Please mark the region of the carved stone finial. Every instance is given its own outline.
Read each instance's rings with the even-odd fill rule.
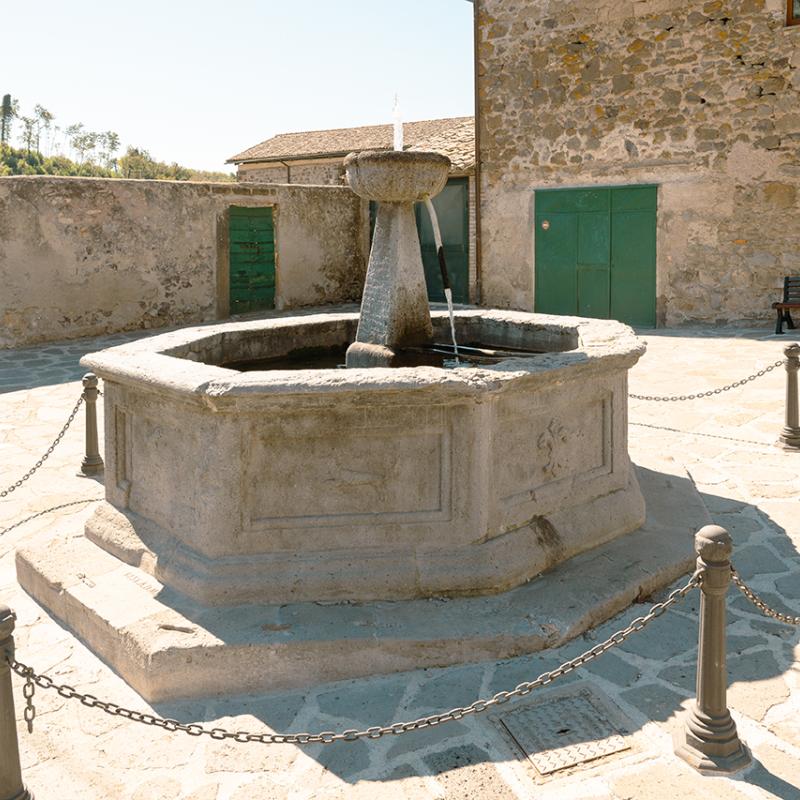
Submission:
[[[707,562],[720,562],[729,561],[732,553],[733,545],[732,539],[728,531],[718,525],[707,525],[697,532],[695,539],[695,549],[700,558]]]
[[[6,605],[0,604],[0,641],[10,638],[14,630],[16,617],[12,610]]]

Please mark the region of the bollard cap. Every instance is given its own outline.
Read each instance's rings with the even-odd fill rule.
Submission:
[[[15,621],[16,617],[13,611],[6,605],[0,604],[0,641],[7,639],[12,635],[15,625]]]
[[[794,342],[786,346],[784,350],[784,354],[789,358],[800,358],[800,343]]]
[[[90,372],[84,375],[82,379],[82,384],[86,387],[97,387],[99,382],[98,378],[95,374]]]
[[[732,538],[727,530],[717,525],[709,525],[702,528],[695,536],[695,549],[700,558],[707,562],[722,562],[729,561],[732,553],[733,545]]]

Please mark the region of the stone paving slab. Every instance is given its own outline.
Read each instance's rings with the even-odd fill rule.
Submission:
[[[691,665],[696,655],[697,597],[694,593],[676,610],[657,620],[638,644],[618,648],[568,680],[586,680],[599,688],[631,719],[642,748],[634,754],[613,756],[538,785],[528,765],[484,715],[421,732],[352,746],[310,747],[239,745],[167,733],[103,715],[52,693],[37,692],[38,723],[32,736],[25,732],[17,693],[24,774],[39,797],[202,800],[496,798],[603,800],[800,798],[800,634],[764,618],[742,598],[731,599],[731,706],[741,733],[758,761],[734,779],[702,778],[671,755],[671,736],[692,696]],[[770,571],[756,572],[735,552],[738,568],[750,569],[752,587],[792,613],[800,614],[800,453],[779,452],[772,444],[782,424],[783,376],[777,371],[748,386],[710,399],[683,404],[630,404],[632,457],[671,457],[689,470],[716,522],[731,527],[737,547]],[[187,701],[157,707],[160,714],[237,728],[312,729],[411,718],[420,709],[488,694],[539,674],[624,625],[661,595],[643,600],[603,625],[554,650],[497,662],[409,672],[267,695]],[[0,598],[18,611],[18,656],[55,678],[101,697],[144,710],[149,706],[87,648],[53,620],[16,585],[13,550],[58,523],[78,526],[92,512],[90,504],[36,519],[0,536]],[[649,350],[631,376],[631,391],[645,393],[688,393],[729,383],[778,358],[785,343],[758,332],[682,331],[645,332]],[[0,397],[0,463],[9,482],[36,460],[54,435],[80,392],[79,383],[54,383],[45,387],[8,392]],[[0,528],[56,502],[101,495],[97,482],[74,477],[81,455],[81,427],[77,424],[42,470],[19,490],[0,502]]]

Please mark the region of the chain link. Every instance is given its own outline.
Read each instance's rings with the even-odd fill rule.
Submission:
[[[29,734],[33,732],[33,725],[36,714],[36,710],[33,702],[36,686],[34,679],[34,671],[30,668],[25,669],[25,684],[23,687],[23,697],[25,698],[26,704],[23,714]]]
[[[85,706],[98,709],[112,716],[119,716],[141,724],[158,727],[171,732],[181,732],[191,736],[205,736],[219,740],[230,740],[241,743],[280,744],[294,744],[301,745],[317,743],[351,742],[361,739],[378,739],[388,734],[398,735],[435,726],[482,712],[528,694],[535,689],[547,685],[598,657],[610,649],[624,642],[628,637],[644,628],[701,584],[702,572],[694,573],[686,584],[670,593],[666,600],[652,606],[647,614],[636,618],[627,626],[580,655],[541,675],[533,681],[521,683],[513,691],[501,691],[487,699],[480,699],[467,706],[405,722],[397,722],[384,726],[373,726],[363,729],[348,729],[340,732],[324,731],[317,733],[258,733],[243,731],[229,731],[222,728],[207,728],[197,723],[183,724],[176,720],[125,708],[115,703],[100,700],[93,695],[79,692],[70,686],[57,684],[49,676],[36,674],[32,668],[15,660],[9,660],[11,668],[26,681],[26,704],[25,718],[31,726],[35,713],[33,706],[33,690],[27,688],[31,684],[43,689],[52,689],[62,697],[77,700]]]
[[[781,359],[773,364],[745,378],[719,388],[703,392],[687,395],[674,395],[670,396],[660,395],[640,395],[629,393],[631,399],[648,401],[665,402],[676,402],[693,400],[717,395],[735,389],[766,375],[786,363],[785,359]]]
[[[0,536],[1,536],[35,519],[58,510],[87,503],[98,502],[104,498],[89,498],[61,503],[35,513],[16,522],[5,528],[0,529]]]
[[[765,615],[772,618],[789,625],[800,626],[800,616],[787,615],[777,611],[768,606],[757,594],[746,585],[732,565],[731,568],[733,582],[745,597],[752,603]]]
[[[0,491],[0,498],[3,498],[15,491],[37,471],[49,457],[62,439],[75,418],[81,405],[84,401],[84,396],[82,394],[60,432],[41,458],[37,461],[33,467],[18,480],[5,489]]]
[[[755,440],[750,440],[722,435],[683,430],[667,426],[663,426],[631,421],[630,426],[640,427],[676,433],[696,437],[711,438],[755,445],[773,450],[775,443]]]

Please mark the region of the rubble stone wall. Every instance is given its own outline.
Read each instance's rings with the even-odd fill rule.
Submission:
[[[146,328],[202,322],[227,317],[229,308],[228,253],[228,210],[230,206],[273,206],[276,232],[276,308],[358,301],[363,284],[368,250],[362,201],[347,188],[40,177],[0,177],[0,348]]]
[[[785,0],[714,0],[702,4],[679,0],[603,0],[590,4],[564,0],[480,0],[478,7],[479,41],[478,73],[482,209],[482,258],[483,303],[530,310],[535,295],[534,194],[539,188],[650,184],[659,184],[657,306],[659,324],[716,323],[765,319],[779,294],[784,274],[800,274],[800,27],[787,28]]]
[[[249,181],[317,185],[344,185],[344,167],[341,158],[338,163],[307,163],[295,164],[289,161],[289,168],[282,164],[275,165],[243,164],[238,167],[238,176],[240,181]]]

